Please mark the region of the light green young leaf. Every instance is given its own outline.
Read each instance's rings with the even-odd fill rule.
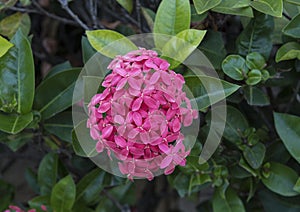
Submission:
[[[249,69],[258,69],[260,70],[265,67],[266,63],[265,59],[264,58],[260,53],[256,52],[251,52],[253,53],[249,53],[246,57],[246,64]]]
[[[286,60],[299,59],[300,61],[300,44],[296,42],[290,42],[285,44],[279,48],[276,54],[276,62],[278,62]]]
[[[31,23],[29,15],[26,13],[20,13],[18,12],[8,16],[0,21],[0,32],[1,34],[10,38],[12,38],[15,33],[20,29],[25,34],[23,35],[28,35],[30,31]]]
[[[274,113],[274,119],[276,130],[278,134],[283,142],[286,148],[295,160],[297,160],[299,164],[300,162],[300,117],[292,115],[279,113]]]
[[[221,0],[208,0],[210,1],[206,0],[193,0],[194,4],[195,7],[198,14],[201,14],[215,7],[223,1]]]
[[[270,168],[264,172],[267,172],[268,177],[263,177],[262,180],[263,184],[272,191],[283,196],[289,197],[299,195],[299,193],[293,190],[295,184],[296,184],[298,177],[297,173],[291,168],[282,164],[273,162],[270,163]]]
[[[74,182],[71,176],[69,175],[59,181],[54,187],[51,194],[51,198],[50,202],[52,207],[54,211],[59,212],[71,212],[72,207],[75,202],[76,192],[76,187]]]
[[[102,54],[108,57],[113,58],[118,55],[123,55],[131,51],[136,50],[138,49],[135,44],[130,41],[129,39],[117,32],[110,30],[94,30],[92,31],[86,31],[87,37],[92,47]]]
[[[213,8],[212,9],[213,11],[226,14],[238,15],[242,16],[253,17],[253,13],[252,9],[249,4],[252,1],[248,0],[240,0],[236,1],[232,0],[223,0],[220,4]]]
[[[289,36],[296,38],[300,38],[300,14],[299,14],[293,18],[283,29],[283,33]]]
[[[0,131],[6,132],[7,133],[16,134],[20,132],[25,128],[32,122],[33,118],[33,114],[31,112],[26,114],[21,115],[17,114],[9,114],[5,115],[2,113],[0,113]]]
[[[186,59],[198,46],[202,40],[206,32],[205,30],[186,29],[188,30],[186,30],[182,31],[176,35],[177,36],[171,38],[164,46],[162,50],[162,56],[164,56],[168,58],[172,58],[167,62],[170,62],[170,69],[174,69],[176,67]]]
[[[252,69],[254,70],[249,71],[247,75],[248,79],[247,77],[246,84],[249,85],[255,85],[259,83],[262,79],[262,75],[260,70],[256,69]]]
[[[0,37],[0,58],[5,54],[6,54],[8,50],[12,47],[13,47],[13,44],[11,43],[1,36]]]
[[[283,0],[258,0],[250,2],[250,5],[255,9],[263,13],[273,16],[278,17],[282,17],[283,7]]]
[[[115,0],[130,13],[132,12],[133,8],[133,1],[131,0]]]

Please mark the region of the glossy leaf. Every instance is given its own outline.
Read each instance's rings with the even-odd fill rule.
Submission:
[[[280,47],[277,52],[276,57],[276,62],[278,62],[286,60],[299,59],[300,61],[300,44],[296,42],[289,42]]]
[[[14,36],[11,41],[14,45],[0,60],[0,110],[10,113],[11,112],[17,112],[21,114],[26,114],[31,112],[34,95],[34,66],[30,43],[27,37],[23,34],[21,30],[19,30]]]
[[[238,80],[243,80],[248,72],[248,68],[247,68],[245,59],[242,57],[238,55],[229,55],[223,60],[222,65],[223,72],[227,75],[233,79]]]
[[[249,69],[259,69],[259,70],[265,67],[266,63],[266,62],[264,58],[260,53],[256,52],[251,52],[253,53],[249,53],[246,57],[246,64]]]
[[[1,198],[0,205],[0,211],[5,211],[5,209],[7,209],[13,199],[14,195],[14,187],[10,184],[6,182],[1,179],[0,180],[0,200]]]
[[[98,153],[96,150],[96,141],[95,141],[91,138],[89,130],[86,126],[86,121],[88,120],[84,120],[81,122],[76,126],[72,132],[72,137],[73,143],[72,141],[73,148],[76,154],[83,157],[92,157],[98,154]],[[84,144],[84,149],[83,147]]]
[[[198,14],[201,14],[215,7],[223,1],[221,0],[209,0],[211,1],[203,0],[193,0],[194,4],[195,7]]]
[[[57,74],[66,70],[72,69],[72,67],[69,61],[67,61],[56,65],[50,69],[46,76],[45,75],[44,80],[48,78],[53,76],[53,75]]]
[[[34,136],[33,133],[29,132],[21,132],[23,133],[18,133],[14,135],[6,135],[6,138],[2,138],[1,141],[3,143],[9,147],[13,152],[15,152],[25,145],[27,143],[32,140]],[[5,136],[4,134],[3,137]]]
[[[144,17],[148,25],[151,30],[152,31],[154,27],[154,22],[156,14],[151,10],[147,8],[143,7],[142,6],[141,10]]]
[[[31,208],[33,208],[37,209],[38,212],[41,212],[41,206],[43,205],[47,207],[45,208],[49,208],[50,206],[50,195],[45,195],[47,196],[37,196],[30,200],[28,203]]]
[[[130,13],[132,12],[133,8],[133,0],[115,0]]]
[[[83,36],[81,40],[82,50],[82,54],[84,55],[82,55],[84,63],[86,64],[91,57],[95,54],[96,54],[96,52],[89,42],[87,38]]]
[[[0,1],[0,10],[2,10],[2,9],[10,7],[14,5],[17,1],[18,0],[7,0],[3,1],[4,0]]]
[[[233,93],[238,90],[240,86],[215,78],[203,75],[203,76],[190,76],[186,76],[185,78],[185,82],[193,94],[198,105],[198,109],[200,110],[209,107],[209,106],[218,102],[222,100],[226,97],[231,95]]]
[[[222,197],[219,190],[216,190],[214,193],[213,200],[212,198],[213,211],[216,212],[222,212],[226,211],[231,212],[244,212],[245,210],[243,203],[234,190],[230,188],[226,189],[225,198]]]
[[[265,156],[266,150],[265,146],[261,143],[258,143],[252,147],[248,147],[248,146],[243,150],[243,154],[246,160],[252,168],[257,169],[262,165],[263,161]]]
[[[240,0],[236,1],[230,0],[223,0],[222,2],[212,9],[213,11],[226,14],[238,15],[242,16],[253,17],[253,13],[252,9],[249,4],[252,1],[248,0]]]
[[[96,168],[85,176],[85,177],[80,180],[76,187],[77,194],[76,195],[76,201],[84,202],[84,203],[88,204],[93,202],[100,194],[104,186],[103,183],[105,175],[106,175],[105,172],[98,168]]]
[[[268,105],[270,104],[269,97],[260,89],[256,87],[251,86],[247,86],[243,88],[244,94],[244,96],[246,100],[249,105],[263,106]]]
[[[269,15],[278,17],[282,17],[283,7],[283,0],[258,0],[254,1],[251,1],[250,4],[253,8],[261,12]]]
[[[10,38],[14,37],[13,36],[18,30],[19,28],[25,34],[23,35],[28,35],[30,31],[31,23],[29,15],[26,13],[20,13],[18,12],[8,16],[0,21],[0,32],[1,34]]]
[[[54,75],[46,79],[38,86],[36,90],[36,94],[34,104],[34,108],[38,110],[41,114],[43,119],[45,120],[52,117],[62,111],[66,109],[72,105],[72,100],[75,83],[79,74],[81,70],[80,68],[75,68],[73,69],[65,70]]]
[[[65,141],[72,142],[72,135],[73,125],[72,116],[72,112],[67,111],[59,114],[58,114],[50,119],[47,120],[44,124],[44,128],[49,132],[52,134],[56,135],[56,136]]]
[[[175,36],[170,39],[164,46],[162,50],[162,56],[164,56],[172,59],[170,61],[169,59],[170,65],[170,69],[174,69],[176,67],[181,63],[195,50],[202,40],[206,32],[206,31],[192,29],[188,29],[180,32]]]
[[[278,113],[274,113],[274,119],[276,130],[278,134],[283,142],[285,146],[291,155],[300,163],[300,118],[297,116],[286,114]]]
[[[52,207],[54,211],[61,212],[66,212],[71,211],[72,208],[75,201],[76,189],[75,184],[71,176],[69,175],[59,181],[54,187],[51,194],[51,207]]]
[[[299,193],[293,190],[293,188],[297,181],[298,177],[297,173],[292,169],[289,167],[279,163],[272,162],[270,163],[270,167],[266,172],[268,173],[268,177],[263,177],[262,180],[263,184],[272,191],[283,196],[289,196],[287,197],[299,195]]]
[[[87,37],[92,47],[102,54],[108,57],[113,58],[117,55],[123,55],[129,52],[130,51],[139,49],[129,40],[129,39],[117,32],[110,30],[96,30],[92,31],[86,31]]]
[[[299,177],[296,182],[296,183],[293,188],[293,190],[299,193],[300,195],[300,177]]]
[[[253,52],[257,52],[263,55],[266,60],[269,56],[272,48],[272,40],[271,38],[274,27],[274,22],[272,17],[261,13],[256,12],[254,18],[250,20],[250,21],[242,32],[239,36],[237,40],[237,49],[239,54],[245,56],[250,53]]]
[[[154,25],[154,30],[153,28],[154,33],[158,33],[170,35],[175,35],[184,30],[189,29],[190,25],[191,12],[190,11],[190,5],[188,0],[163,0],[160,4],[158,9],[157,12]]]
[[[58,165],[58,155],[53,153],[48,153],[43,159],[40,164],[38,170],[38,183],[40,187],[41,196],[42,195],[47,195],[51,193],[52,188],[55,184],[57,179]]]
[[[17,114],[6,114],[0,113],[0,131],[2,131],[8,133],[16,134],[20,132],[30,124],[33,119],[33,115],[31,112],[26,114],[21,115]]]
[[[283,29],[283,33],[289,36],[296,38],[300,38],[300,14],[299,14],[293,18]]]
[[[300,6],[300,0],[284,0],[287,2],[292,4],[296,4],[296,5]]]
[[[0,58],[5,54],[6,54],[7,51],[12,47],[13,47],[13,44],[11,43],[1,36],[0,37]]]
[[[221,69],[221,65],[223,60],[226,56],[226,51],[223,39],[221,33],[217,31],[208,30],[206,34],[199,47],[198,47],[205,55],[216,69]]]
[[[248,77],[246,81],[246,84],[251,85],[255,85],[259,83],[262,79],[262,75],[260,70],[256,69],[252,69],[254,70],[249,71],[247,75],[248,75]]]

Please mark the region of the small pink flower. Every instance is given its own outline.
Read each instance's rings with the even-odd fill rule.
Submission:
[[[108,69],[112,69],[112,73],[107,76],[102,84],[105,89],[101,94],[96,94],[91,100],[88,106],[89,116],[86,127],[90,128],[90,136],[97,141],[96,149],[99,153],[106,149],[109,156],[113,153],[115,157],[119,160],[118,166],[121,173],[130,179],[137,178],[145,178],[152,180],[156,171],[163,170],[166,175],[172,173],[177,165],[185,166],[185,158],[188,156],[189,152],[184,145],[184,136],[180,131],[183,126],[186,127],[191,125],[193,120],[198,118],[198,112],[192,109],[190,101],[182,90],[183,86],[185,82],[183,77],[171,70],[168,70],[170,64],[166,61],[158,57],[155,51],[143,49],[130,52],[123,56],[118,56],[109,64]]]

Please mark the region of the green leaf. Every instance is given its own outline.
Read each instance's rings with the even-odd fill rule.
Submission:
[[[264,58],[260,53],[256,52],[251,52],[253,53],[249,53],[246,57],[246,64],[249,69],[258,69],[260,70],[266,66],[266,62]]]
[[[66,212],[71,211],[72,208],[75,201],[76,191],[75,183],[70,175],[69,175],[59,181],[54,187],[51,194],[51,198],[50,203],[51,201],[51,206],[55,212]]]
[[[263,161],[265,156],[266,150],[265,146],[261,143],[258,143],[252,147],[248,147],[248,146],[243,150],[243,154],[246,160],[252,168],[257,169],[262,165]]]
[[[221,0],[208,0],[210,1],[204,0],[193,0],[194,4],[195,7],[198,14],[201,14],[215,7],[223,1]]]
[[[283,29],[284,30],[282,30],[284,34],[290,36],[294,38],[300,38],[300,14],[299,14],[293,18]]]
[[[300,61],[300,44],[296,42],[290,42],[285,44],[279,48],[276,54],[276,62],[278,62],[286,60],[299,59]]]
[[[21,13],[17,12],[12,15],[8,16],[0,21],[0,32],[1,34],[10,38],[12,38],[15,33],[20,29],[25,34],[23,35],[28,35],[30,31],[31,23],[29,15],[26,13]]]
[[[81,70],[80,68],[75,68],[73,69],[65,70],[55,74],[52,76],[46,79],[38,86],[36,90],[36,94],[34,104],[34,108],[38,110],[41,114],[43,119],[45,120],[52,117],[57,114],[66,109],[72,105],[72,100],[75,83],[79,74]]]
[[[213,211],[216,212],[225,212],[223,211],[230,212],[244,212],[245,210],[243,203],[234,190],[230,188],[229,188],[226,190],[225,197],[224,199],[221,195],[221,192],[218,190],[215,191],[213,197],[212,201]]]
[[[15,152],[25,145],[28,142],[33,140],[34,134],[30,132],[21,132],[23,133],[18,133],[14,135],[7,135],[6,138],[1,141],[2,142],[6,145],[14,152]]]
[[[14,45],[0,60],[0,110],[10,113],[13,112],[17,112],[21,114],[26,114],[31,112],[34,95],[34,90],[35,86],[34,79],[34,64],[31,49],[30,43],[27,37],[23,34],[21,30],[18,30],[14,37],[13,37],[11,41]]]
[[[0,58],[7,53],[8,50],[12,47],[13,47],[13,44],[8,41],[0,35]]]
[[[285,146],[291,155],[300,163],[300,118],[297,116],[286,114],[278,113],[274,113],[274,119],[276,130],[278,134],[283,142]]]
[[[250,86],[246,86],[243,88],[244,94],[244,96],[246,100],[249,105],[262,106],[268,105],[270,104],[269,97],[260,89],[256,87]]]
[[[271,162],[270,164],[270,168],[268,169],[263,172],[267,172],[269,176],[267,178],[263,176],[262,180],[263,184],[272,191],[283,196],[289,196],[287,197],[299,195],[300,194],[293,190],[293,188],[297,181],[298,177],[297,173],[292,169],[289,167],[279,163]]]
[[[253,17],[253,12],[251,7],[249,6],[250,0],[240,0],[236,1],[232,0],[223,0],[222,2],[212,9],[215,13],[216,12],[227,14],[238,15],[242,16]]]
[[[69,61],[66,61],[66,62],[59,64],[51,68],[45,77],[44,80],[54,75],[69,69],[72,69],[72,67]]]
[[[226,51],[224,43],[222,36],[222,33],[217,31],[208,30],[203,40],[198,48],[202,51],[212,64],[216,69],[221,69],[221,65],[223,60],[226,56]]]
[[[253,8],[263,13],[273,16],[278,17],[282,17],[283,7],[283,0],[254,0],[256,1],[251,1],[250,4]]]
[[[248,72],[248,68],[247,68],[245,59],[239,55],[229,55],[223,60],[222,65],[223,72],[227,75],[233,79],[238,80],[243,80]]]
[[[68,111],[58,114],[50,119],[46,120],[44,124],[44,128],[49,132],[55,135],[61,139],[65,141],[72,142],[72,135],[73,125],[72,116],[72,112]]]
[[[91,45],[88,40],[86,36],[85,38],[83,35],[81,42],[82,48],[82,54],[84,55],[82,55],[84,63],[85,65],[91,57],[95,54],[96,54],[96,52]]]
[[[33,119],[33,115],[30,111],[30,113],[20,115],[18,114],[6,114],[0,113],[0,130],[4,132],[9,133],[16,134],[20,132],[30,124]]]
[[[0,1],[0,10],[10,7],[16,4],[17,0],[4,0]]]
[[[102,54],[108,57],[113,58],[117,55],[123,55],[131,51],[139,49],[129,40],[129,39],[117,32],[110,30],[94,30],[92,31],[86,31],[87,37],[92,47]]]
[[[300,195],[300,176],[297,180],[296,184],[294,185],[293,190],[299,193]]]
[[[229,96],[240,88],[240,86],[215,78],[203,75],[204,76],[186,76],[185,79],[185,84],[188,86],[192,93],[195,98],[196,103],[197,102],[199,111],[200,110],[209,107],[209,106],[218,102]]]
[[[85,177],[80,180],[76,187],[77,194],[76,195],[76,201],[85,202],[83,203],[89,204],[93,202],[100,194],[104,186],[103,183],[105,175],[105,172],[98,168],[96,168],[85,176]]]
[[[284,0],[287,2],[292,4],[296,4],[296,5],[300,6],[300,0]]]
[[[144,17],[148,25],[151,30],[152,31],[154,27],[154,22],[156,14],[151,10],[147,8],[143,7],[141,7],[141,10]]]
[[[96,150],[96,141],[93,140],[90,135],[90,131],[89,128],[86,127],[86,124],[87,120],[83,120],[76,126],[75,126],[73,131],[72,132],[72,137],[73,143],[72,141],[73,148],[76,154],[83,157],[92,157],[98,154],[98,153]],[[84,146],[84,147],[82,146],[83,144]]]
[[[231,106],[227,106],[227,113],[226,120],[226,124],[224,132],[223,137],[232,142],[235,143],[239,144],[241,141],[242,134],[249,126],[247,119],[244,116],[239,110]],[[209,118],[209,117],[210,116],[206,117]]]
[[[247,75],[248,75],[248,77],[246,81],[247,84],[250,85],[255,85],[259,83],[262,79],[262,75],[260,70],[256,69],[252,69],[254,70],[249,71]]]
[[[118,3],[130,13],[132,12],[133,8],[133,1],[131,0],[116,0]]]
[[[209,12],[206,12],[202,14],[198,14],[194,6],[194,5],[191,4],[190,6],[191,8],[191,23],[200,22],[201,22],[207,17],[208,13]]]
[[[14,187],[6,182],[0,179],[0,200],[1,198],[0,205],[0,211],[5,211],[8,207],[13,199],[14,193]]]
[[[206,32],[206,31],[192,29],[188,29],[180,32],[175,36],[170,39],[164,46],[162,50],[162,56],[165,57],[172,59],[170,61],[169,59],[170,65],[170,69],[174,69],[176,67],[181,63],[195,50],[202,40]]]
[[[273,45],[272,43],[272,39],[271,39],[274,27],[274,22],[272,17],[261,13],[256,12],[254,17],[248,24],[239,36],[237,40],[237,49],[239,54],[243,56],[245,56],[250,53],[253,52],[257,52],[263,55],[265,59],[268,59]]]
[[[20,0],[20,3],[24,6],[29,6],[31,4],[31,0]]]
[[[158,33],[170,35],[175,35],[182,31],[190,28],[190,20],[191,18],[190,5],[188,0],[163,0],[160,4],[158,9],[157,12],[154,25],[154,33]]]
[[[41,195],[47,195],[51,193],[52,188],[55,184],[57,179],[58,165],[58,158],[57,154],[52,153],[48,153],[42,160],[39,166],[38,171],[38,184],[40,185],[40,189]]]
[[[28,203],[31,208],[33,208],[37,209],[37,212],[42,212],[41,210],[41,206],[43,205],[47,207],[49,210],[50,204],[50,195],[45,195],[47,196],[37,196],[30,200]]]

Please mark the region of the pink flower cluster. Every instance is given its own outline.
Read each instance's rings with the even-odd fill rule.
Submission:
[[[11,205],[10,204],[9,209],[8,209],[3,212],[13,212],[11,211],[16,212],[25,212],[25,211],[18,207],[18,206]],[[41,210],[43,211],[47,211],[47,209],[45,205],[41,205]],[[26,212],[37,212],[36,211],[36,209],[31,209]]]
[[[164,170],[165,175],[172,173],[177,165],[185,166],[185,159],[188,155],[189,151],[184,144],[184,136],[180,131],[182,125],[186,127],[191,125],[193,120],[198,117],[198,112],[192,109],[190,101],[182,90],[185,81],[181,75],[169,70],[169,63],[159,57],[155,51],[142,49],[130,52],[123,56],[118,56],[112,61],[108,67],[113,72],[106,76],[102,85],[105,89],[103,92],[94,96],[88,106],[89,112],[89,118],[87,122],[87,127],[90,128],[90,134],[93,139],[97,141],[96,149],[99,153],[106,149],[110,158],[112,152],[119,161],[119,170],[131,180],[133,177],[153,179],[155,173],[160,170]]]

